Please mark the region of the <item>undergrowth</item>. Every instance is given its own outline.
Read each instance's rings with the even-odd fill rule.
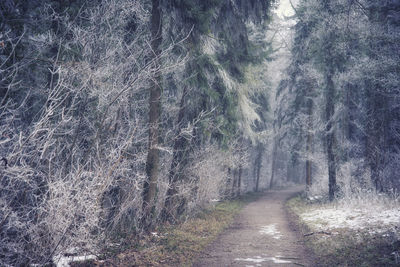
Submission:
[[[165,225],[159,228],[146,238],[134,241],[132,240],[130,244],[126,243],[122,246],[109,251],[104,255],[105,259],[91,262],[81,263],[80,266],[190,266],[191,263],[208,244],[215,240],[218,235],[231,224],[236,214],[241,210],[244,205],[257,199],[261,195],[252,193],[235,200],[221,202],[212,207],[199,212],[195,217],[176,225]]]
[[[301,214],[318,209],[323,209],[326,204],[321,204],[317,203],[311,204],[304,198],[299,196],[289,200],[286,206],[289,212],[295,220],[297,225],[300,229],[304,236],[306,246],[314,252],[315,256],[315,262],[314,266],[400,266],[398,257],[400,250],[400,241],[394,238],[390,232],[384,233],[371,233],[370,229],[360,229],[340,228],[332,230],[321,231],[312,224],[301,219]]]

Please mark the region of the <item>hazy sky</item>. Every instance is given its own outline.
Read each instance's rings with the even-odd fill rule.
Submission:
[[[294,11],[291,6],[289,0],[280,0],[280,3],[278,8],[276,11],[278,15],[278,16],[282,17],[285,16],[289,16],[294,15]],[[296,0],[292,0],[292,2],[294,5],[298,2]]]

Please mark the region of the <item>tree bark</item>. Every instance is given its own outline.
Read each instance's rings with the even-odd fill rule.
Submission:
[[[275,136],[274,141],[272,155],[271,173],[269,188],[271,189],[273,187],[274,181],[274,177],[276,166],[276,161],[278,145],[278,138],[276,137]]]
[[[182,135],[182,127],[185,110],[185,98],[187,93],[187,89],[188,88],[184,87],[183,94],[180,103],[180,109],[179,109],[177,125],[178,125],[177,136],[174,142],[173,154],[172,159],[171,165],[169,173],[169,186],[166,197],[162,214],[163,220],[173,222],[175,222],[177,217],[183,213],[185,209],[186,200],[178,196],[178,183],[180,180],[180,174],[182,161],[185,153],[185,149],[186,139]]]
[[[258,192],[259,188],[260,174],[260,172],[262,164],[262,157],[264,149],[263,144],[259,143],[257,146],[257,153],[255,165],[255,180],[256,178],[255,185],[255,192]]]
[[[237,187],[237,192],[236,196],[240,196],[241,194],[241,190],[242,176],[243,168],[241,164],[240,163],[238,172]]]
[[[231,185],[233,181],[232,172],[231,168],[229,166],[227,169],[227,175],[226,186],[224,194],[225,199],[226,198],[230,198],[231,196],[231,194],[232,190],[231,192],[232,187]]]
[[[313,120],[312,116],[313,112],[313,101],[310,97],[308,100],[307,107],[308,123],[307,142],[306,147],[307,145],[307,150],[306,171],[306,184],[308,189],[312,184],[312,165],[311,156],[313,152],[313,144],[312,146],[313,140],[313,136],[312,132],[313,128]]]
[[[151,45],[153,52],[154,75],[150,89],[149,106],[149,133],[148,146],[149,144],[146,166],[147,179],[144,183],[143,194],[143,212],[148,224],[151,219],[151,216],[154,208],[157,188],[158,173],[159,165],[159,153],[158,149],[159,127],[161,112],[161,94],[162,90],[161,85],[160,60],[162,37],[162,20],[161,15],[160,0],[152,0],[151,29],[152,40]]]
[[[327,150],[328,164],[329,186],[329,198],[331,201],[335,198],[336,188],[336,155],[335,157],[336,147],[335,132],[333,127],[334,103],[334,94],[335,96],[334,84],[332,78],[332,74],[328,73],[326,76],[326,140]]]

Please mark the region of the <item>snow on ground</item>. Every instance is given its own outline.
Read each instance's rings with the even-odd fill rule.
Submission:
[[[372,234],[375,233],[382,233],[388,231],[394,231],[396,232],[400,230],[400,206],[398,201],[381,200],[370,198],[358,200],[343,200],[340,202],[332,204],[320,205],[315,206],[300,215],[303,220],[317,230],[329,230],[342,228],[346,228],[354,230],[366,230]]]
[[[235,261],[243,261],[248,262],[257,263],[256,266],[262,266],[259,264],[263,262],[272,261],[273,263],[280,264],[287,263],[291,263],[291,261],[286,260],[278,258],[281,256],[269,257],[265,257],[257,256],[253,258],[236,258]],[[254,266],[252,265],[245,265],[248,266]]]
[[[258,231],[262,234],[266,234],[271,236],[275,239],[279,239],[283,236],[282,235],[278,230],[277,231],[276,224],[272,224],[265,226],[261,227],[260,231]]]
[[[97,257],[93,255],[87,255],[85,256],[57,256],[53,258],[53,260],[56,264],[57,267],[69,267],[72,262],[86,261],[87,260],[96,259]]]

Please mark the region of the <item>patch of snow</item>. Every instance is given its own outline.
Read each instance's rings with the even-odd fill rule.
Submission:
[[[291,263],[291,261],[281,259],[273,257],[270,259],[272,259],[274,263]]]
[[[94,255],[76,256],[63,256],[59,255],[53,258],[53,260],[57,267],[69,267],[71,262],[76,262],[90,260],[98,258]]]
[[[267,258],[262,258],[261,256],[257,256],[254,258],[245,258],[247,259],[241,258],[235,258],[235,261],[244,261],[257,263],[261,263],[267,261]]]
[[[314,195],[316,196],[309,196],[307,199],[311,202],[315,202],[319,201],[323,199],[323,197],[318,195]]]
[[[253,258],[236,258],[235,261],[244,261],[249,262],[258,263],[256,266],[261,266],[261,264],[258,264],[260,263],[268,261],[272,261],[274,263],[280,264],[287,263],[291,263],[291,261],[285,260],[280,259],[275,257],[265,257],[257,256]]]
[[[282,235],[278,230],[277,231],[276,224],[272,224],[265,226],[261,227],[261,230],[259,232],[262,234],[266,234],[271,236],[275,239],[279,239],[283,236]]]
[[[307,212],[300,214],[302,220],[319,230],[346,228],[354,230],[360,230],[365,229],[371,233],[381,233],[400,225],[400,208],[388,208],[384,206],[374,205],[367,206],[355,205],[342,205],[334,206],[332,205],[322,206]]]

